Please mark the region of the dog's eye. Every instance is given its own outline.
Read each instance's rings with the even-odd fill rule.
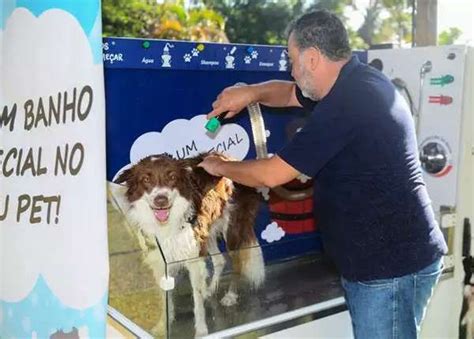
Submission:
[[[142,182],[146,184],[150,183],[150,178],[148,176],[144,176],[146,177],[143,177],[142,181],[144,181]]]
[[[170,173],[169,176],[169,178],[171,181],[175,181],[176,179],[176,174],[174,173]]]

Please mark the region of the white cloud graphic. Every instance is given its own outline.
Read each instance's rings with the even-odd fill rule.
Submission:
[[[118,175],[133,164],[148,156],[163,153],[169,153],[175,158],[186,158],[208,151],[215,151],[223,153],[238,160],[243,160],[248,153],[250,145],[250,139],[248,134],[244,128],[237,124],[231,123],[224,123],[216,133],[208,133],[204,126],[207,122],[206,115],[197,115],[190,120],[184,119],[177,119],[170,122],[166,125],[161,132],[148,132],[143,134],[136,139],[132,145],[130,151],[130,163],[126,165],[116,172],[112,180],[115,181]]]
[[[25,298],[30,292],[41,274],[57,297],[67,306],[81,309],[96,304],[106,291],[108,280],[108,265],[105,198],[105,143],[101,137],[105,128],[103,75],[101,64],[94,65],[90,45],[87,37],[76,19],[70,13],[52,8],[37,18],[24,8],[18,8],[11,14],[0,36],[0,113],[4,105],[18,105],[14,131],[3,129],[0,135],[1,146],[4,151],[17,147],[36,150],[42,146],[42,164],[48,168],[48,174],[36,177],[29,170],[22,176],[0,177],[0,202],[4,201],[5,193],[11,197],[11,206],[16,207],[16,200],[22,194],[51,196],[62,195],[58,223],[47,224],[44,214],[41,223],[31,224],[25,214],[17,223],[16,208],[12,208],[0,225],[1,245],[0,300],[15,302]],[[81,89],[88,84],[94,92],[92,107],[87,119],[68,123],[45,127],[42,121],[38,127],[26,132],[23,127],[25,116],[23,106],[26,100],[32,99],[36,106],[40,97],[47,108],[48,97],[68,91],[71,101],[73,88]],[[85,151],[84,162],[78,175],[54,175],[54,160],[57,145],[82,143]]]
[[[268,224],[264,231],[262,231],[261,236],[261,238],[265,240],[269,243],[276,241],[278,241],[285,236],[285,232],[281,227],[280,228],[276,222],[271,222],[273,223]]]
[[[216,134],[208,133],[204,126],[207,122],[206,115],[197,115],[190,120],[182,119],[177,119],[170,122],[165,126],[161,132],[149,132],[142,135],[135,140],[130,150],[130,159],[131,163],[135,163],[146,156],[168,152],[175,158],[185,158],[210,150],[221,152],[239,160],[244,159],[248,152],[250,144],[250,140],[247,132],[239,125],[231,123],[223,124]]]

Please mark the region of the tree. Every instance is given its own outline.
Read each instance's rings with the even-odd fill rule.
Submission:
[[[308,9],[309,10],[314,10],[325,9],[336,14],[337,15],[342,19],[340,20],[346,21],[347,18],[344,15],[345,8],[353,3],[353,0],[314,0],[310,2]]]
[[[364,41],[369,46],[376,44],[396,41],[400,46],[404,43],[411,42],[411,27],[412,23],[411,10],[412,2],[405,0],[370,0],[364,16],[364,21],[357,31],[359,35]]]
[[[271,1],[267,0],[202,0],[207,7],[211,8],[220,13],[227,19],[226,24],[226,33],[230,41],[237,43],[264,44],[286,44],[286,39],[285,30],[288,24],[293,18],[302,13],[303,5],[304,0],[275,0]]]
[[[399,45],[411,41],[411,0],[369,0],[362,25],[355,29],[348,26],[347,9],[357,9],[354,0],[207,0],[195,1],[191,9],[186,8],[183,0],[166,0],[158,5],[155,0],[103,0],[103,26],[105,35],[110,35],[208,41],[225,41],[229,40],[235,43],[262,44],[286,44],[286,28],[291,21],[307,10],[326,9],[338,15],[346,25],[352,49],[363,49],[378,43],[398,41]]]
[[[376,29],[380,24],[380,13],[382,10],[382,5],[380,0],[371,0],[368,5],[365,11],[364,20],[362,24],[358,29],[357,32],[359,36],[364,42],[368,46],[374,44],[374,33]]]
[[[289,23],[306,11],[320,9],[326,9],[336,14],[345,22],[344,10],[348,5],[352,4],[352,0],[252,0],[202,0],[205,5],[221,13],[227,18],[226,27],[226,33],[230,41],[241,43],[274,44],[286,44],[287,37],[285,33]],[[349,33],[351,40],[355,46],[360,47],[363,45],[362,41],[353,34]]]
[[[168,1],[158,4],[153,0],[103,0],[102,4],[103,18],[103,31],[105,36],[123,36],[149,38],[157,38],[181,40],[223,42],[228,40],[225,34],[225,19],[218,13],[210,9],[203,7],[199,7],[191,9],[186,8],[183,0]]]
[[[379,42],[396,41],[400,47],[404,43],[411,43],[412,39],[411,32],[412,25],[411,2],[406,0],[382,0],[383,7],[388,14],[387,18],[383,19],[377,35],[375,33],[375,40]]]
[[[438,37],[438,45],[449,45],[454,44],[457,39],[462,35],[462,31],[459,28],[455,27],[450,27],[450,28],[441,32]]]
[[[158,14],[158,9],[152,1],[142,0],[102,0],[102,17],[103,35],[108,36],[133,37],[150,37],[152,26]]]

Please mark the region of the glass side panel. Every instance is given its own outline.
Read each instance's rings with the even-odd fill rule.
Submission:
[[[155,242],[145,240],[127,221],[117,201],[109,194],[108,205],[108,228],[110,271],[109,294],[109,305],[119,313],[118,317],[114,314],[114,319],[138,337],[146,336],[160,338],[167,338],[166,299],[166,292],[159,287],[159,282],[165,270],[165,263]]]
[[[225,241],[208,241],[209,255],[200,257],[192,225],[185,225],[166,239],[145,239],[136,226],[127,221],[126,205],[121,205],[120,196],[116,191],[109,203],[109,240],[111,265],[110,304],[132,322],[151,335],[158,337],[181,338],[199,336],[260,320],[338,297],[342,296],[338,275],[332,267],[324,261],[319,251],[301,256],[301,247],[319,241],[319,234],[311,233],[307,236],[295,238],[285,237],[279,241],[274,240],[238,250],[226,251]],[[171,277],[168,292],[159,287],[163,277]],[[281,251],[298,254],[284,260],[275,260]],[[220,236],[214,234],[214,240]]]
[[[170,306],[170,326],[169,333],[171,338],[181,338],[215,332],[256,321],[342,296],[342,290],[339,283],[339,278],[333,267],[324,260],[319,253],[278,263],[268,264],[263,267],[265,279],[261,285],[256,287],[246,278],[232,272],[231,262],[238,254],[231,252],[183,262],[169,264],[170,271],[175,273],[175,289],[168,292],[168,302]],[[224,268],[220,279],[215,279],[214,274],[223,263]],[[259,256],[258,251],[254,250],[249,252],[251,256]],[[213,291],[213,281],[218,281],[217,288]],[[191,285],[191,274],[195,277],[195,282]],[[260,273],[250,270],[254,275]],[[197,298],[197,306],[194,299]]]

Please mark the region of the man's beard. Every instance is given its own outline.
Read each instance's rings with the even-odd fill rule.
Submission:
[[[313,101],[319,101],[318,97],[317,96],[306,89],[304,89],[304,87],[299,86],[301,90],[301,92],[304,97],[309,99]]]
[[[301,81],[299,82],[297,82],[298,87],[300,88],[303,96],[313,101],[319,101],[319,99],[314,90],[312,90]]]

